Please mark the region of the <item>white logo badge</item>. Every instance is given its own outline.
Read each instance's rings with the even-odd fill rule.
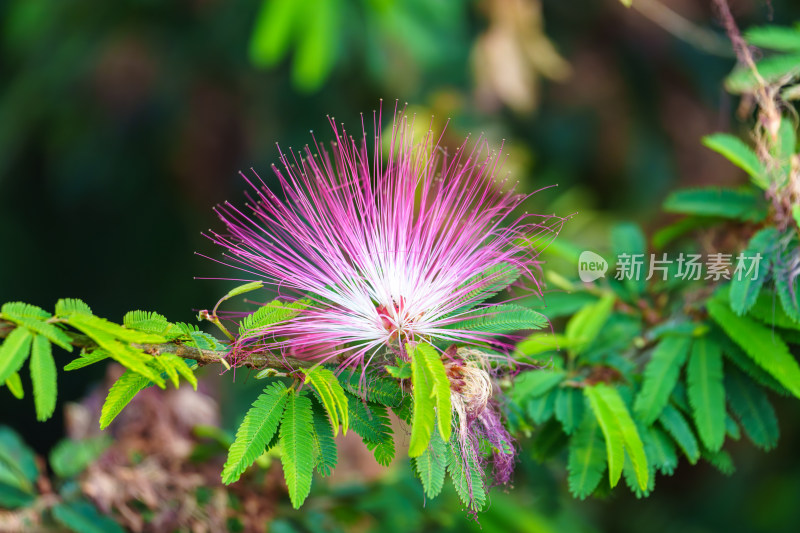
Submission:
[[[583,251],[579,257],[579,266],[578,270],[580,279],[584,282],[592,282],[605,275],[608,268],[608,262],[599,255],[591,251]]]

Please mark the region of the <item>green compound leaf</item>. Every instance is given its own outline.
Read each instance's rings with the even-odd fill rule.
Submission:
[[[762,325],[746,317],[739,317],[723,302],[715,297],[707,302],[707,308],[711,317],[725,332],[734,341],[759,365],[794,395],[800,399],[800,367],[781,338]]]
[[[310,491],[313,471],[315,465],[314,454],[314,433],[312,403],[304,391],[297,393],[292,392],[282,398],[287,398],[280,429],[280,441],[283,470],[292,505],[296,510],[300,507],[307,497]],[[263,452],[263,446],[259,453]]]
[[[664,407],[668,403],[669,397],[677,382],[681,369],[687,358],[691,342],[691,338],[680,336],[668,336],[663,338],[653,352],[651,359],[645,370],[643,386],[634,404],[634,410],[640,420],[648,425],[652,424],[659,416]]]
[[[745,40],[750,44],[758,47],[787,52],[796,51],[800,52],[800,32],[796,28],[771,25],[748,28],[744,33]]]
[[[361,374],[354,371],[351,373],[342,372],[338,376],[339,381],[346,391],[368,402],[372,402],[391,407],[396,407],[400,405],[403,400],[403,393],[398,383],[392,379],[378,377],[366,373],[363,384],[361,378]]]
[[[134,310],[125,314],[123,318],[123,324],[125,328],[136,330],[141,332],[150,333],[158,335],[167,336],[171,326],[165,317],[155,312],[150,312],[138,310]]]
[[[351,396],[349,400],[349,414],[352,428],[362,439],[365,444],[373,453],[377,462],[384,466],[388,466],[393,459],[395,454],[393,433],[390,420],[385,407],[377,404],[368,404],[361,400]]]
[[[67,298],[58,300],[55,307],[55,315],[59,317],[66,317],[74,313],[81,313],[89,315],[93,315],[91,308],[80,299]]]
[[[438,418],[438,430],[444,441],[448,441],[451,433],[451,411],[450,384],[443,364],[435,348],[425,343],[419,343],[414,347],[406,345],[407,351],[411,359],[412,369],[413,404],[412,425],[409,449],[409,457],[417,457],[423,453],[428,446],[435,422]]]
[[[794,77],[800,75],[800,54],[796,53],[771,56],[756,63],[757,71],[764,82],[770,84],[786,77]],[[727,91],[733,94],[741,94],[753,91],[762,83],[749,68],[743,66],[736,68],[729,74],[724,83]]]
[[[748,221],[757,221],[763,219],[765,212],[758,197],[751,192],[712,187],[700,189],[687,189],[674,192],[669,195],[663,205],[663,209],[668,212],[691,215],[712,216]]]
[[[764,189],[768,188],[769,183],[766,177],[766,172],[762,164],[753,150],[737,137],[729,134],[722,133],[718,133],[703,137],[702,144],[714,151],[719,153],[735,165],[747,172],[756,184],[760,187]]]
[[[49,313],[35,306],[19,302],[13,302],[3,304],[1,312],[4,318],[28,329],[33,333],[37,333],[46,337],[52,342],[64,349],[71,352],[73,348],[71,344],[71,338],[63,331],[54,325],[43,321],[50,317]]]
[[[102,408],[100,419],[100,428],[105,429],[128,404],[134,398],[136,394],[151,384],[151,381],[146,377],[129,369],[114,383],[110,389]]]
[[[456,317],[457,321],[447,325],[445,329],[454,330],[475,331],[479,332],[503,334],[521,330],[540,329],[548,324],[547,318],[540,313],[529,308],[512,304],[502,304],[477,309],[462,314]]]
[[[22,327],[18,327],[13,330],[8,335],[0,347],[0,383],[6,381],[10,376],[21,368],[30,351],[32,339],[32,333],[27,329]]]
[[[577,498],[584,499],[594,491],[601,479],[606,469],[606,446],[601,429],[596,417],[588,411],[570,440],[568,464],[568,484],[570,492]]]
[[[656,426],[650,426],[645,431],[644,435],[645,447],[649,461],[657,470],[666,475],[672,475],[678,464],[678,458],[676,452],[675,445],[672,439]]]
[[[731,282],[729,297],[731,307],[736,314],[741,316],[747,313],[756,302],[769,270],[770,260],[781,236],[775,228],[765,228],[754,235],[743,254],[747,257],[754,257],[760,253],[762,258],[758,267],[758,275],[754,277],[744,272],[734,276]]]
[[[33,387],[34,401],[38,421],[44,421],[50,418],[55,410],[57,393],[57,371],[50,342],[47,338],[41,335],[35,335],[32,342],[32,349],[29,367]]]
[[[433,433],[429,447],[424,452],[414,460],[415,469],[422,483],[426,497],[432,499],[436,497],[441,491],[444,485],[445,475],[449,460],[447,446],[438,433]]]
[[[730,405],[743,427],[745,432],[753,443],[758,447],[767,450],[774,448],[777,443],[779,436],[778,422],[773,408],[764,391],[742,375],[740,372],[734,370],[726,372],[725,381],[725,388]]]
[[[707,336],[695,340],[687,368],[688,397],[700,439],[708,450],[715,452],[720,450],[724,442],[726,413],[725,400],[725,390],[723,384],[723,368],[721,347]]]
[[[486,495],[481,472],[474,450],[470,447],[466,447],[466,454],[456,438],[448,443],[449,458],[447,470],[458,494],[463,504],[473,511],[478,513],[486,504]]]
[[[624,465],[626,451],[632,463],[640,489],[647,490],[649,479],[648,465],[643,443],[637,429],[625,404],[616,388],[601,383],[594,386],[585,388],[584,393],[594,414],[598,421],[606,441],[609,470],[610,486],[615,486],[620,479]]]
[[[659,422],[666,431],[674,440],[682,450],[692,465],[695,464],[700,456],[700,451],[697,440],[689,424],[680,412],[671,405],[667,405],[659,418]]]
[[[306,375],[305,383],[311,383],[327,412],[332,423],[334,437],[338,434],[339,427],[341,419],[342,432],[346,434],[349,426],[348,407],[348,402],[345,392],[334,373],[330,370],[321,366],[317,366],[303,371]]]
[[[24,390],[21,378],[18,372],[12,372],[9,377],[5,380],[5,384],[13,396],[19,400],[24,399]]]
[[[318,400],[312,397],[312,411],[314,432],[315,464],[317,472],[324,476],[330,476],[337,463],[338,454],[331,423],[325,410]]]
[[[559,384],[566,378],[566,373],[559,369],[545,368],[543,369],[533,370],[520,374],[515,378],[513,387],[510,391],[510,396],[513,401],[520,405],[525,405],[529,399],[543,395]]]
[[[592,304],[584,306],[581,310],[571,317],[566,326],[565,330],[565,334],[571,353],[576,355],[582,353],[597,337],[611,315],[614,303],[616,299],[613,294],[607,293],[602,296],[600,300]]]
[[[162,353],[155,360],[164,370],[173,382],[174,385],[177,389],[179,385],[178,378],[179,375],[191,384],[194,390],[197,390],[197,378],[187,362],[182,358],[174,354],[168,353]]]
[[[109,358],[109,352],[99,348],[89,352],[82,351],[79,357],[78,357],[66,365],[62,370],[69,371],[79,369],[104,360]]]
[[[259,309],[242,319],[239,326],[240,336],[259,335],[261,331],[272,325],[288,320],[297,316],[300,312],[311,304],[311,300],[303,299],[288,303],[276,299],[259,308]]]
[[[562,425],[563,429],[566,434],[571,435],[581,422],[584,417],[585,405],[585,401],[584,396],[579,389],[572,387],[563,387],[556,390],[555,407],[555,417]]]
[[[474,287],[464,294],[459,300],[464,306],[456,310],[453,314],[458,314],[464,312],[496,295],[510,285],[519,278],[520,274],[519,270],[515,267],[507,263],[503,263],[490,267],[480,274],[469,279],[457,289],[457,293],[470,287]]]
[[[289,398],[295,396],[292,390],[286,388],[282,382],[274,382],[266,387],[260,396],[254,401],[237,430],[236,437],[228,452],[228,456],[221,475],[223,483],[228,484],[237,481],[248,467],[263,453],[275,434]]]

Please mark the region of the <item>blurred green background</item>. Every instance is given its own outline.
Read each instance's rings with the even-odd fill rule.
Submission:
[[[154,309],[177,321],[191,321],[197,309],[210,307],[231,284],[193,277],[231,277],[231,272],[194,252],[218,257],[218,252],[199,232],[217,226],[210,207],[225,200],[241,203],[245,186],[237,171],[254,168],[269,182],[277,147],[299,147],[310,141],[309,129],[322,141],[328,138],[327,114],[357,130],[362,111],[368,118],[383,99],[384,113],[405,102],[426,124],[432,114],[438,127],[449,117],[448,142],[455,145],[465,134],[483,132],[494,146],[505,140],[509,156],[506,167],[526,190],[559,184],[531,199],[532,212],[578,213],[564,233],[580,243],[605,242],[610,221],[635,220],[651,228],[665,220],[657,208],[667,192],[679,186],[744,182],[743,173],[700,145],[700,136],[716,131],[748,132],[748,124],[737,118],[737,100],[725,94],[720,82],[735,61],[709,2],[694,0],[634,0],[635,9],[626,9],[616,0],[244,0],[237,2],[218,0],[3,0],[0,9],[0,302],[22,300],[50,309],[58,297],[81,297],[100,315],[118,319],[130,308]],[[730,479],[704,466],[682,464],[673,478],[659,478],[654,497],[638,501],[623,488],[603,499],[577,503],[565,491],[563,460],[538,463],[526,448],[512,492],[495,491],[483,531],[795,531],[800,519],[800,462],[795,451],[800,444],[796,411],[778,399],[782,435],[778,449],[766,455],[743,441],[731,450],[739,470]],[[384,488],[337,496],[343,504],[399,525],[428,513],[442,526],[462,527],[465,519],[452,498],[422,506],[421,492],[409,489],[408,503],[389,514],[381,496],[397,502],[410,482],[395,470]],[[38,451],[45,452],[63,433],[63,416],[36,424],[31,401],[18,402],[0,388],[1,422],[15,426]],[[730,2],[741,26],[800,20],[800,4],[791,0]],[[102,373],[61,376],[60,403],[83,397]],[[677,12],[685,25],[669,25]]]

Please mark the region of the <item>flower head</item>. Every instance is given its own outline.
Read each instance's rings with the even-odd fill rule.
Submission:
[[[483,138],[470,145],[468,138],[453,154],[447,152],[430,130],[420,138],[414,134],[413,119],[397,111],[388,138],[382,138],[380,113],[376,116],[373,134],[367,136],[362,118],[362,138],[357,141],[331,119],[335,139],[328,150],[315,140],[300,153],[290,154],[280,151],[281,168],[272,166],[280,184],[280,194],[273,193],[260,178],[249,180],[254,193],[245,211],[226,203],[215,210],[228,229],[226,235],[212,234],[213,240],[227,248],[227,261],[275,287],[284,298],[304,300],[303,310],[258,333],[259,341],[302,358],[325,359],[340,355],[344,364],[364,363],[386,348],[400,352],[406,342],[478,344],[490,340],[494,334],[458,327],[471,308],[488,297],[494,285],[522,274],[539,290],[533,274],[537,265],[537,240],[555,235],[564,222],[560,217],[523,214],[511,216],[526,196],[515,193],[507,178],[500,177],[501,154],[489,150]]]

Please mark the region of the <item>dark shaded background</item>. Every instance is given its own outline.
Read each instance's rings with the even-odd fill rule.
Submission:
[[[157,310],[175,321],[192,321],[196,309],[212,306],[230,283],[192,278],[237,276],[197,254],[219,253],[199,232],[217,226],[210,207],[225,200],[242,201],[244,184],[237,171],[254,167],[267,180],[277,153],[274,143],[298,147],[309,141],[309,129],[327,139],[327,113],[357,129],[360,111],[371,114],[382,98],[386,109],[405,101],[421,117],[453,118],[448,131],[453,143],[468,132],[484,132],[494,144],[506,138],[510,156],[507,166],[527,189],[557,183],[560,187],[532,199],[532,211],[580,212],[566,231],[587,240],[605,238],[609,221],[632,218],[651,228],[663,220],[657,208],[667,192],[679,186],[744,181],[739,171],[700,145],[700,136],[719,130],[747,133],[748,124],[736,117],[737,100],[725,95],[720,82],[734,62],[709,1],[687,0],[662,2],[694,24],[697,33],[675,36],[637,10],[623,8],[616,0],[488,0],[477,2],[434,0],[337,0],[325,8],[314,0],[302,0],[305,13],[292,24],[285,57],[267,59],[254,50],[262,1],[178,0],[4,0],[0,10],[0,302],[22,300],[50,309],[59,297],[82,297],[99,315],[119,320],[130,308]],[[641,502],[620,489],[606,501],[574,502],[565,494],[562,463],[523,463],[512,502],[552,514],[577,513],[582,521],[610,531],[795,531],[800,519],[800,466],[795,451],[799,443],[796,404],[778,401],[782,435],[778,450],[764,455],[745,441],[732,450],[740,471],[729,479],[703,466],[681,465],[674,478],[660,478],[654,497]],[[36,424],[31,401],[18,402],[0,388],[0,420],[19,429],[39,451],[45,451],[62,435],[62,416]],[[740,24],[790,23],[800,18],[798,2],[739,0],[730,2]],[[60,403],[83,397],[103,370],[88,370],[76,376],[60,374]],[[709,38],[713,54],[685,40]]]

